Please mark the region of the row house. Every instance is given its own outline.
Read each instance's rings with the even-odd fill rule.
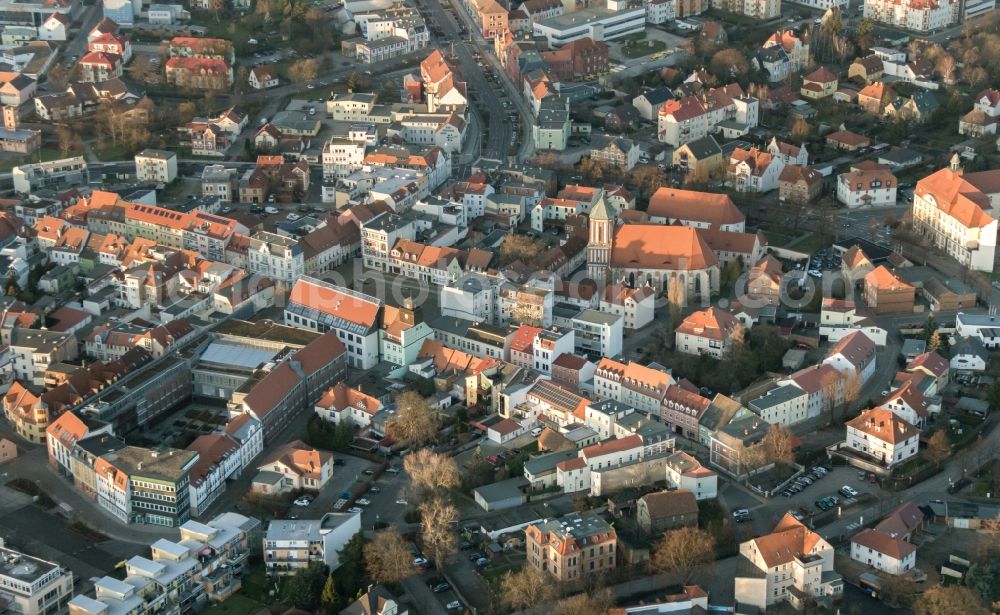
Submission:
[[[265,440],[269,440],[302,411],[311,410],[316,402],[333,383],[343,378],[346,372],[347,354],[346,348],[333,333],[326,333],[276,365],[261,368],[232,394],[229,406],[230,415],[248,414],[260,422]]]
[[[655,416],[659,414],[664,397],[674,381],[668,370],[657,364],[646,366],[631,361],[626,364],[607,358],[603,358],[598,362],[594,377],[594,391],[598,396],[625,404],[648,415]]]
[[[181,318],[162,324],[156,324],[139,319],[126,322],[121,320],[96,326],[84,339],[84,352],[90,357],[99,361],[106,362],[119,360],[133,348],[143,348],[154,358],[158,358],[195,335],[196,330],[188,319]]]
[[[352,367],[366,369],[373,367],[379,360],[378,318],[382,308],[382,302],[373,297],[312,278],[304,277],[298,280],[292,289],[284,314],[284,324],[313,331],[332,332],[345,348],[347,360]]]

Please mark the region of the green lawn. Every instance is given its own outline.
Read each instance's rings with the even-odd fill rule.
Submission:
[[[804,253],[811,254],[822,248],[829,246],[832,240],[829,236],[823,234],[813,233],[808,233],[806,236],[785,246],[790,249]]]
[[[99,147],[95,144],[92,149],[94,153],[99,159],[103,161],[123,160],[133,157],[131,151],[122,144],[108,143],[103,147]]]
[[[247,615],[255,612],[265,606],[261,603],[254,600],[240,593],[236,593],[228,599],[222,602],[213,605],[202,611],[203,615]]]
[[[645,41],[639,41],[628,45],[622,44],[622,54],[631,59],[643,57],[666,50],[666,45],[661,40],[649,39]]]
[[[5,172],[11,171],[13,167],[25,164],[43,162],[65,158],[65,157],[58,148],[47,148],[43,147],[32,155],[23,157],[19,159],[11,159],[0,161],[0,171]],[[80,155],[82,152],[73,152],[68,155],[69,157]]]

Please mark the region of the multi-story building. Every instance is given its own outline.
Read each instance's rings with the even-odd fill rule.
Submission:
[[[232,392],[228,406],[231,415],[249,414],[261,423],[264,439],[270,439],[302,411],[311,411],[326,389],[345,377],[348,360],[348,341],[342,341],[334,331],[328,331],[294,353],[285,353],[257,369],[250,378]]]
[[[587,309],[571,319],[571,323],[575,334],[575,352],[593,357],[617,356],[622,352],[623,334],[623,317],[615,314],[606,313],[593,309]]]
[[[658,415],[665,395],[673,383],[673,379],[668,371],[657,363],[646,366],[631,361],[625,364],[609,358],[602,358],[597,365],[594,377],[594,391],[596,395],[621,403],[652,416]]]
[[[680,325],[675,329],[675,347],[678,352],[689,354],[706,354],[718,358],[723,356],[736,335],[742,333],[743,329],[742,324],[731,314],[718,308],[713,307],[706,310],[694,312],[684,319]]]
[[[78,341],[72,334],[46,330],[38,330],[18,327],[11,331],[9,344],[13,366],[14,377],[19,380],[41,386],[45,384],[45,374],[51,364],[64,361],[75,359],[78,352]],[[37,443],[42,441],[43,437],[40,433],[39,438],[32,441]]]
[[[739,85],[734,83],[720,88],[710,89],[699,95],[693,95],[669,101],[660,109],[657,119],[658,125],[658,137],[660,141],[676,147],[718,132],[729,138],[740,136],[757,126],[759,114],[759,99],[746,95]]]
[[[429,42],[429,31],[419,12],[412,8],[397,5],[389,8],[369,13],[362,12],[354,16],[365,41],[355,44],[355,57],[365,63],[380,62],[425,48]]]
[[[781,0],[713,0],[712,5],[727,11],[763,21],[774,19],[781,16]]]
[[[785,202],[803,204],[811,202],[820,196],[823,186],[823,177],[820,172],[812,168],[789,163],[783,168],[778,180],[779,200]]]
[[[298,241],[292,238],[264,231],[258,231],[250,239],[247,255],[247,270],[251,273],[268,277],[290,284],[304,276],[304,255]]]
[[[975,137],[982,137],[986,135],[993,135],[997,133],[997,126],[1000,121],[1000,90],[989,88],[979,93],[974,100],[973,109],[959,120],[959,134]]]
[[[572,513],[563,517],[529,525],[525,530],[527,565],[560,581],[577,581],[593,574],[601,574],[616,568],[617,548],[617,537],[615,529],[594,513]]]
[[[501,35],[508,30],[509,11],[495,0],[469,0],[469,4],[472,5],[475,13],[478,19],[483,38],[492,39]]]
[[[926,33],[960,23],[963,17],[961,11],[962,3],[957,0],[904,0],[900,2],[895,2],[891,0],[864,0],[864,17],[872,19],[877,22],[888,26]]]
[[[402,306],[386,305],[383,309],[379,332],[380,355],[384,361],[400,368],[404,368],[416,360],[424,340],[434,337],[434,333],[428,324],[420,317],[420,313],[415,309],[412,300],[405,299]]]
[[[532,24],[533,36],[545,38],[550,48],[557,48],[582,38],[589,38],[595,41],[606,41],[613,40],[644,31],[645,26],[646,10],[642,5],[634,6],[620,0],[609,0],[604,7],[596,5],[540,20]]]
[[[740,544],[740,555],[748,573],[739,572],[735,578],[735,597],[738,602],[764,610],[777,603],[788,601],[793,607],[802,608],[809,602],[831,598],[843,593],[843,580],[834,570],[834,549],[828,542],[788,513],[780,521],[770,533]]]
[[[4,599],[6,611],[23,615],[46,615],[64,612],[67,604],[74,593],[74,577],[71,571],[55,563],[40,559],[11,549],[0,547],[0,597]]]
[[[876,314],[897,314],[912,313],[915,299],[915,287],[905,282],[882,264],[864,276],[863,294],[865,302]]]
[[[550,75],[559,82],[567,82],[582,81],[607,72],[609,52],[607,44],[601,41],[594,41],[588,37],[584,37],[571,42],[556,50],[540,52],[540,58],[548,65]]]
[[[767,423],[789,426],[805,420],[808,415],[808,393],[798,387],[789,385],[783,385],[768,391],[766,395],[750,401],[748,405],[751,410]]]
[[[784,167],[784,163],[781,157],[776,157],[772,153],[753,147],[748,150],[740,148],[734,149],[730,156],[727,177],[728,182],[739,192],[751,192],[764,193],[778,188],[778,179]]]
[[[181,525],[190,518],[189,472],[198,460],[197,452],[165,448],[151,449],[129,446],[97,458],[94,467],[96,478],[97,503],[121,522],[158,525],[173,527]]]
[[[124,562],[124,580],[106,576],[96,581],[93,598],[80,593],[69,602],[69,612],[75,615],[91,615],[171,613],[187,612],[199,604],[221,602],[237,592],[248,569],[248,560],[260,543],[260,521],[235,513],[224,513],[205,523],[189,521],[180,526],[179,541],[160,539],[150,546],[150,557],[135,556]]]
[[[685,489],[691,492],[696,500],[713,499],[717,497],[717,489],[718,477],[717,473],[701,464],[694,456],[682,451],[676,451],[666,459],[666,480],[669,487],[676,489]]]
[[[887,468],[903,463],[918,454],[920,429],[882,406],[864,411],[857,417],[847,423],[845,447],[869,460],[873,460]]]
[[[703,192],[665,187],[661,187],[651,196],[647,210],[651,222],[662,224],[678,224],[695,228],[712,229],[730,232],[744,232],[746,218],[728,195]]]
[[[348,387],[344,382],[339,382],[325,392],[323,396],[315,405],[316,414],[327,421],[337,424],[343,421],[350,421],[355,427],[364,428],[370,425],[374,416],[384,408],[380,400],[357,389]]]
[[[1000,170],[996,170],[965,174],[956,168],[940,170],[918,181],[913,200],[913,222],[917,231],[929,238],[934,245],[945,252],[964,266],[977,271],[992,272],[995,265],[997,238],[997,217],[992,213],[1000,201]]]
[[[853,168],[850,172],[839,175],[837,183],[837,199],[850,209],[862,207],[873,207],[889,205],[896,203],[898,182],[895,176],[885,166],[876,164],[863,167],[859,165]]]
[[[346,347],[350,366],[361,369],[370,369],[379,361],[379,335],[378,318],[382,309],[382,302],[377,298],[345,288],[336,286],[315,278],[303,277],[297,281],[292,289],[284,314],[285,325],[323,332],[334,332]]]
[[[357,513],[326,513],[320,520],[274,520],[269,523],[263,539],[264,563],[268,574],[276,576],[288,576],[308,567],[313,561],[325,564],[332,572],[340,567],[339,552],[361,529],[361,513]]]
[[[415,240],[417,231],[416,224],[408,217],[404,217],[391,212],[383,212],[362,223],[361,228],[361,248],[363,260],[363,264],[366,269],[375,269],[385,272],[389,272],[391,252],[400,239]]]
[[[28,194],[43,188],[58,190],[64,187],[85,185],[89,184],[90,178],[88,167],[85,159],[81,156],[30,164],[25,164],[17,166],[12,169],[12,176],[14,191],[20,194]]]
[[[161,183],[171,183],[177,176],[177,158],[176,153],[167,151],[147,148],[135,155],[136,177],[138,181]]]

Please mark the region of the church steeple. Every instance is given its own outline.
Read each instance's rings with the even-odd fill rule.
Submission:
[[[609,204],[602,193],[599,199],[592,208],[589,214],[589,239],[587,251],[588,274],[596,281],[604,281],[610,260],[610,255],[613,242],[613,236],[617,214],[615,207]]]

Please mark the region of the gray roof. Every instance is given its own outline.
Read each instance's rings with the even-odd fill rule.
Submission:
[[[524,463],[525,474],[538,475],[553,471],[560,462],[577,457],[579,453],[575,450],[560,451],[536,457]]]
[[[605,313],[592,309],[586,309],[573,319],[574,320],[591,323],[605,325],[610,325],[622,319],[617,315]]]
[[[804,390],[792,385],[783,385],[768,391],[766,395],[749,402],[748,406],[753,410],[763,411],[782,403],[785,403],[795,398],[808,395]]]
[[[296,540],[319,540],[320,533],[326,533],[342,525],[360,513],[327,513],[319,520],[272,520],[268,525],[265,535],[265,540],[277,540],[281,541]]]
[[[708,135],[699,139],[687,143],[686,146],[693,156],[699,161],[716,154],[722,154],[722,149],[712,135]]]
[[[644,98],[652,105],[658,105],[674,98],[673,92],[667,87],[662,87],[658,88],[652,89],[640,95],[640,97]]]
[[[524,497],[524,490],[531,484],[528,480],[522,476],[518,476],[494,483],[478,487],[473,491],[477,494],[486,502],[496,502],[512,498],[520,497]]]

